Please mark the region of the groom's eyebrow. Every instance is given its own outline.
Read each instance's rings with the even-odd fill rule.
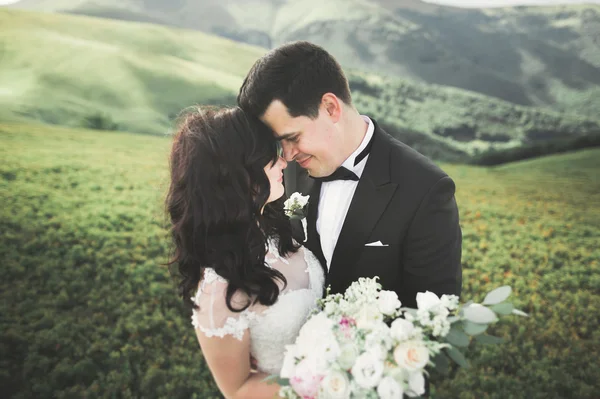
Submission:
[[[292,132],[283,134],[277,137],[277,141],[280,141],[288,139],[293,136],[299,134],[299,132],[295,131],[297,132]]]

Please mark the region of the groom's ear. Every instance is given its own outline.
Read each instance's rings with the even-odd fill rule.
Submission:
[[[333,123],[337,123],[341,117],[342,109],[342,103],[336,95],[332,93],[326,93],[322,96],[321,105],[326,112],[328,117],[332,120]]]

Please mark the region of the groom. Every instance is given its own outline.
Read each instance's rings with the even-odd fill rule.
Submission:
[[[246,111],[258,117],[274,131],[282,146],[285,159],[290,163],[284,176],[287,196],[296,191],[309,196],[306,245],[320,260],[326,273],[326,286],[331,285],[332,293],[344,292],[349,285],[360,277],[379,276],[383,289],[396,291],[404,307],[416,307],[416,293],[429,290],[437,294],[460,294],[462,278],[461,263],[461,232],[457,207],[454,196],[455,186],[451,178],[427,158],[390,136],[371,118],[360,114],[353,106],[347,79],[337,61],[321,47],[307,42],[293,42],[274,49],[258,60],[247,75],[238,95],[238,104]]]

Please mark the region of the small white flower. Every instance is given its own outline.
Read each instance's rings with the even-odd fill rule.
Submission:
[[[350,382],[345,372],[336,371],[332,371],[324,377],[321,383],[318,397],[321,399],[346,399],[350,397]]]
[[[409,339],[413,335],[415,327],[414,327],[413,323],[407,320],[402,318],[398,318],[391,323],[391,336],[398,341],[403,341]]]
[[[417,306],[419,310],[426,311],[434,309],[441,304],[441,300],[439,298],[435,293],[428,291],[424,293],[420,292],[416,295]]]
[[[406,394],[411,397],[415,397],[423,395],[425,392],[425,380],[422,371],[416,371],[409,374],[408,383],[408,389]]]
[[[382,377],[384,369],[384,364],[382,360],[370,352],[365,352],[358,357],[351,371],[352,375],[359,386],[363,388],[373,388],[378,385]]]
[[[451,311],[451,310],[455,310],[458,308],[459,302],[459,297],[455,295],[448,295],[444,294],[441,298],[441,302],[444,307]]]
[[[422,341],[418,341],[409,341],[401,343],[396,347],[393,353],[394,359],[399,366],[410,371],[423,369],[427,364],[429,360],[429,351]]]
[[[402,399],[404,393],[401,385],[393,378],[388,376],[382,379],[377,388],[377,392],[379,396],[379,398],[384,399]]]
[[[395,291],[380,291],[378,299],[378,306],[380,311],[384,314],[389,316],[394,314],[401,306],[401,303]]]

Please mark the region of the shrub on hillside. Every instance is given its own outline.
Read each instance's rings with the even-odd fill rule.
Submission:
[[[83,118],[81,126],[86,128],[98,130],[118,130],[118,126],[108,114],[98,112],[87,116]]]
[[[487,151],[477,154],[469,162],[474,165],[491,166],[554,154],[562,153],[575,150],[600,146],[600,133],[573,138],[563,139],[557,139],[533,143],[520,147],[504,150],[491,149]]]

